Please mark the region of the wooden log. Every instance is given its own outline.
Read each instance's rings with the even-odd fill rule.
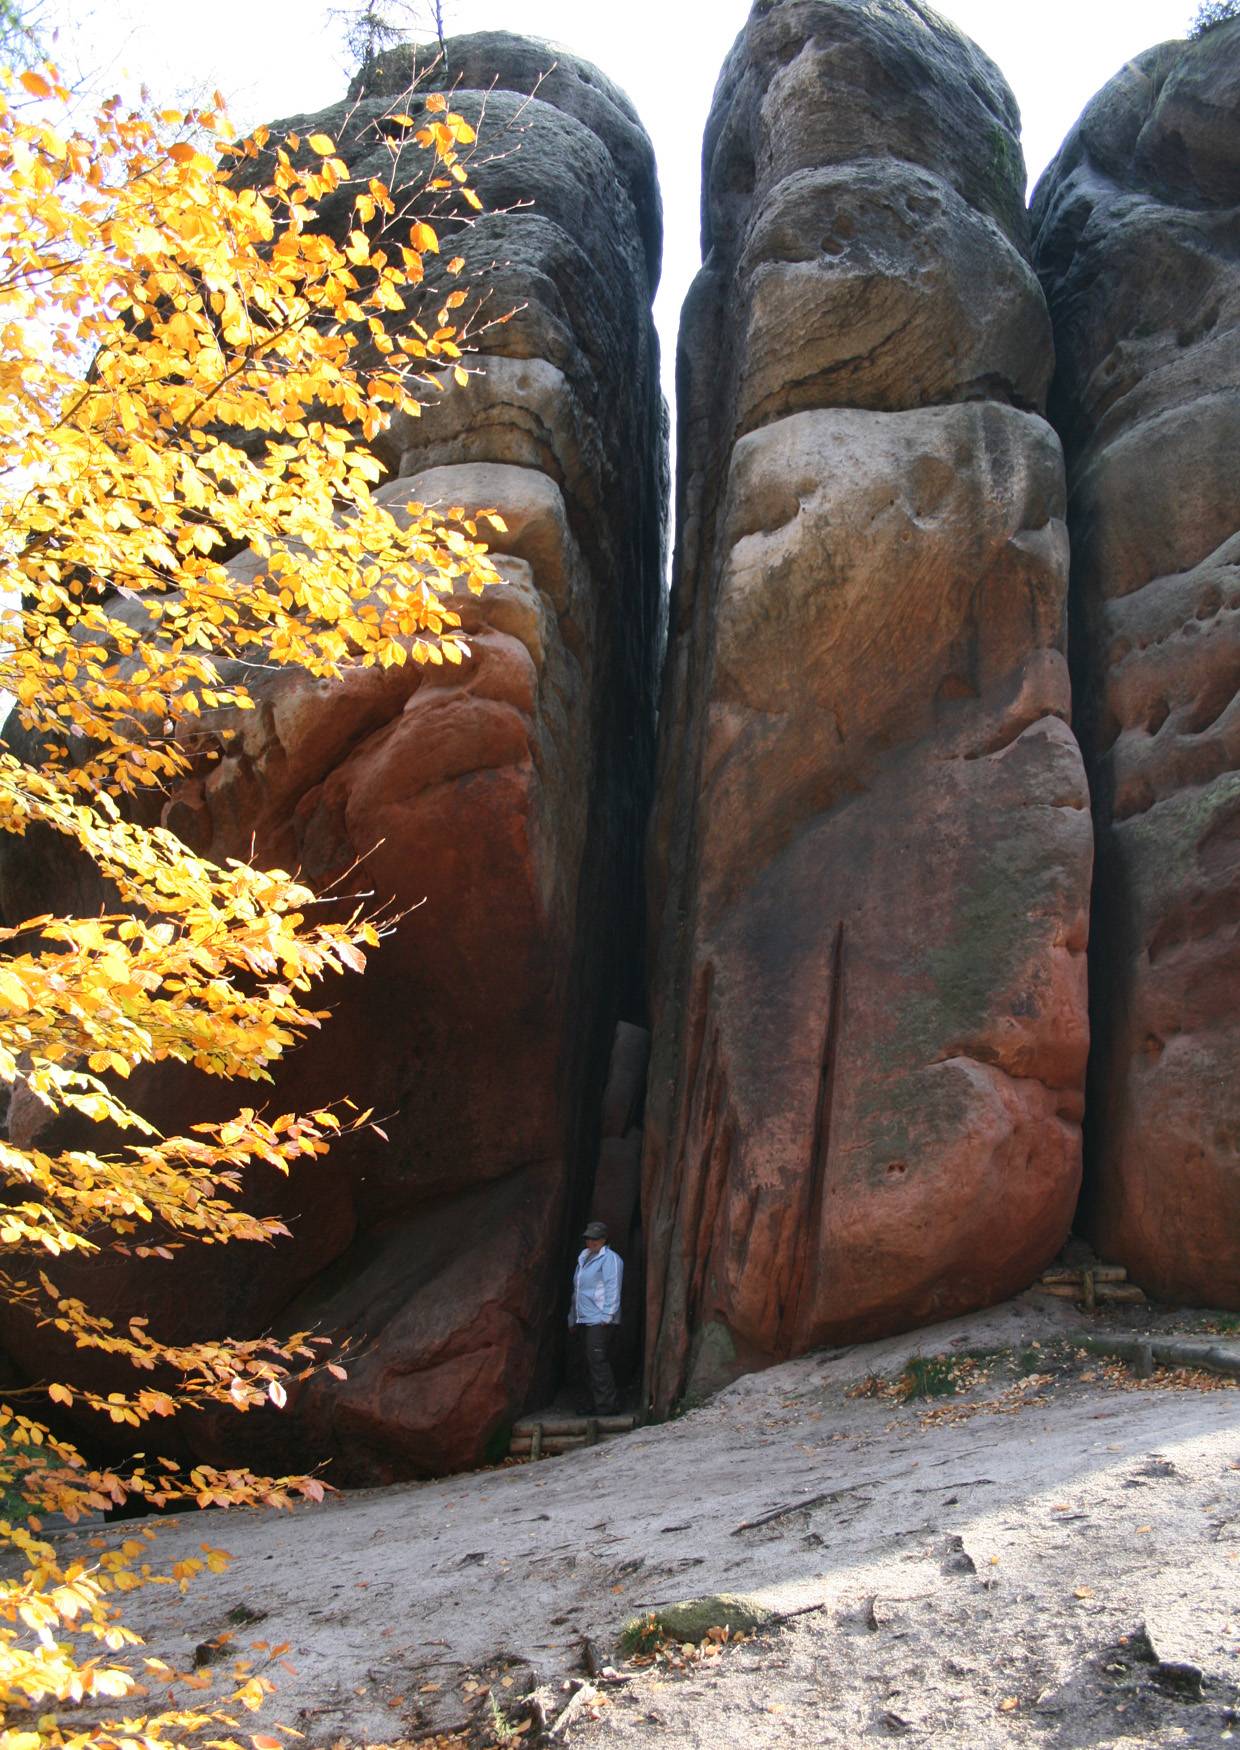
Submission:
[[[1042,1284],[1061,1283],[1081,1283],[1084,1272],[1083,1268],[1053,1267],[1042,1274],[1040,1280]],[[1098,1264],[1090,1267],[1096,1282],[1122,1282],[1127,1280],[1126,1267],[1116,1265]]]
[[[1146,1298],[1143,1292],[1134,1284],[1123,1282],[1094,1282],[1094,1301],[1099,1302],[1142,1304]],[[1039,1282],[1034,1285],[1035,1292],[1088,1304],[1083,1284],[1053,1283]]]
[[[576,1450],[582,1445],[578,1437],[559,1437],[558,1439],[552,1438],[540,1451],[538,1463],[553,1456],[561,1456],[570,1451]],[[535,1462],[530,1451],[514,1451],[510,1455],[513,1459],[523,1462]]]
[[[591,1421],[596,1421],[601,1434],[612,1434],[632,1431],[636,1421],[632,1416],[619,1415],[594,1418],[582,1417],[547,1417],[536,1423],[532,1420],[522,1420],[514,1425],[513,1438],[531,1433],[535,1426],[541,1426],[545,1435],[587,1435]]]
[[[510,1442],[508,1455],[514,1458],[533,1459],[592,1445],[587,1436],[564,1436],[546,1435],[536,1448],[533,1437],[523,1437]],[[616,1436],[604,1436],[599,1443],[605,1443]]]
[[[1082,1332],[1071,1338],[1074,1343],[1094,1353],[1116,1357],[1130,1363],[1141,1377],[1148,1377],[1143,1370],[1154,1364],[1171,1369],[1205,1369],[1240,1377],[1240,1354],[1221,1345],[1207,1347],[1192,1339],[1165,1339],[1136,1336],[1116,1336]]]

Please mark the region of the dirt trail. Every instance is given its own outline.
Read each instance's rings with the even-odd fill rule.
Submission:
[[[195,1551],[204,1535],[233,1553],[231,1571],[178,1597],[142,1593],[131,1620],[180,1669],[240,1606],[263,1618],[235,1635],[289,1643],[296,1676],[282,1674],[273,1716],[300,1727],[311,1744],[390,1742],[465,1717],[476,1672],[508,1673],[514,1695],[534,1676],[555,1686],[580,1668],[582,1637],[610,1650],[626,1618],[680,1598],[721,1591],[752,1593],[783,1612],[821,1607],[687,1675],[645,1671],[572,1736],[602,1746],[843,1745],[901,1735],[946,1747],[1218,1744],[1230,1733],[1240,1671],[1240,1390],[1118,1389],[1096,1369],[1040,1388],[999,1369],[971,1400],[848,1396],[867,1374],[894,1375],[910,1356],[1051,1343],[1082,1323],[1074,1308],[1028,1296],[996,1310],[897,1339],[811,1357],[745,1380],[685,1417],[567,1457],[418,1485],[358,1493],[300,1512],[188,1517],[163,1524],[154,1551],[163,1562]],[[1192,1700],[1163,1686],[1135,1634],[1144,1622],[1158,1655],[1198,1666]]]

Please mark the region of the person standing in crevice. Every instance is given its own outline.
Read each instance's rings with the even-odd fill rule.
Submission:
[[[623,1260],[607,1246],[607,1225],[595,1220],[584,1229],[584,1245],[577,1262],[569,1313],[569,1327],[578,1333],[595,1414],[608,1415],[617,1413],[619,1404],[611,1357],[612,1336],[620,1321]]]

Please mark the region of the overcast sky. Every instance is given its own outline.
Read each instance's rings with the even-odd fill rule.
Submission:
[[[745,0],[444,0],[448,32],[500,27],[555,40],[594,62],[630,94],[655,142],[665,211],[666,233],[663,282],[656,307],[668,380],[680,305],[698,264],[699,154],[703,128],[719,66],[750,10]],[[218,86],[229,100],[235,119],[247,125],[326,105],[342,96],[349,75],[340,26],[326,0],[212,0],[206,5],[154,5],[148,0],[44,0],[45,6],[74,21],[63,28],[59,51],[68,68],[106,69],[113,82],[144,81],[161,99]],[[1162,40],[1183,35],[1196,9],[1195,0],[940,0],[937,9],[975,39],[1003,70],[1015,92],[1023,116],[1025,158],[1034,181],[1089,98],[1133,55]]]

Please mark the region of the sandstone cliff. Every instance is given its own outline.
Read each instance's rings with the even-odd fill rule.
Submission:
[[[304,1106],[347,1094],[374,1109],[390,1139],[350,1137],[325,1168],[253,1186],[255,1206],[284,1215],[295,1237],[273,1251],[91,1266],[91,1297],[127,1317],[139,1301],[169,1340],[313,1325],[352,1342],[348,1380],[310,1383],[282,1416],[247,1420],[246,1457],[268,1467],[331,1460],[333,1481],[361,1483],[473,1464],[511,1415],[556,1384],[558,1321],[573,1228],[590,1209],[629,1247],[625,1318],[635,1343],[647,1270],[645,1392],[659,1411],[736,1373],[828,1343],[880,1336],[986,1305],[1026,1286],[1064,1241],[1077,1206],[1091,1021],[1085,1214],[1098,1247],[1160,1296],[1240,1306],[1240,584],[1240,20],[1139,57],[1092,102],[1037,191],[1031,252],[1015,102],[992,63],[917,0],[758,0],[720,76],[704,145],[703,266],[685,305],[679,354],[678,534],[655,766],[666,446],[651,309],[661,217],[650,145],[629,103],[596,70],[547,45],[499,33],[460,38],[412,97],[408,50],[369,65],[340,106],[276,126],[334,135],[359,175],[390,174],[390,117],[446,82],[488,145],[474,176],[491,214],[453,241],[508,323],[486,330],[485,375],[386,434],[387,498],[496,505],[507,521],[500,588],[458,605],[474,651],[465,669],[359,671],[337,686],[285,671],[260,682],[255,713],[210,722],[214,754],[165,802],[162,818],[198,850],[297,866],[324,889],[359,861],[364,885],[413,909],[319,1038],[288,1061],[275,1098]],[[0,845],[0,905],[8,917],[98,902],[79,870],[34,843]],[[147,1082],[145,1108],[171,1126],[225,1113],[236,1095],[172,1073]],[[28,1376],[51,1369],[55,1338],[0,1308],[0,1338]],[[191,1451],[227,1458],[235,1426],[203,1420],[183,1435]],[[645,932],[639,865],[654,776]],[[345,194],[322,221],[348,225]]]
[[[1082,760],[1070,728],[1064,613],[1067,564],[1062,451],[1041,411],[1052,364],[1048,313],[1029,263],[1016,106],[996,69],[946,23],[906,0],[761,0],[724,66],[704,148],[703,267],[685,306],[679,360],[678,536],[652,850],[654,1037],[643,1188],[649,1265],[648,1386],[657,1405],[746,1365],[976,1307],[1023,1287],[1063,1241],[1076,1203],[1086,1043],[1085,960],[1091,836]]]
[[[1038,188],[1034,206],[1037,263],[1050,300],[1058,358],[1053,407],[1069,460],[1074,672],[1099,845],[1091,955],[1095,1044],[1090,1075],[1088,1212],[1098,1244],[1154,1293],[1204,1304],[1240,1306],[1240,743],[1240,71],[1240,20],[1139,56],[1093,100]]]
[[[245,1418],[246,1457],[257,1464],[330,1460],[332,1481],[363,1482],[471,1464],[555,1360],[570,1224],[584,1217],[608,1051],[618,1015],[638,999],[640,853],[651,765],[665,503],[665,426],[650,308],[659,268],[660,208],[650,145],[626,98],[592,67],[542,43],[491,33],[449,43],[453,104],[481,130],[474,180],[491,214],[454,239],[471,278],[492,286],[489,310],[517,314],[485,335],[485,375],[387,436],[388,499],[496,506],[507,521],[500,589],[458,603],[474,653],[463,669],[359,670],[338,686],[286,671],[259,682],[255,712],[212,724],[219,758],[168,800],[164,819],[199,850],[298,867],[321,889],[363,858],[353,882],[413,909],[356,985],[326,993],[336,1012],[320,1038],[289,1060],[272,1099],[311,1106],[345,1093],[373,1108],[391,1142],[364,1133],[341,1144],[328,1165],[254,1191],[291,1224],[294,1239],[259,1256],[239,1247],[130,1271],[114,1262],[93,1273],[92,1294],[147,1313],[164,1338],[314,1327],[353,1341],[348,1380],[311,1383],[281,1417]],[[385,116],[418,106],[443,78],[425,77],[410,97],[408,51],[367,70],[344,104],[272,129],[330,133],[357,176],[392,176]],[[45,910],[53,872],[6,844],[2,896],[9,916]],[[182,1124],[237,1099],[163,1075],[147,1107]],[[8,1318],[5,1336],[19,1365],[41,1372],[49,1339]],[[196,1450],[221,1451],[233,1427],[186,1431]],[[321,209],[323,227],[347,228],[351,190]]]

